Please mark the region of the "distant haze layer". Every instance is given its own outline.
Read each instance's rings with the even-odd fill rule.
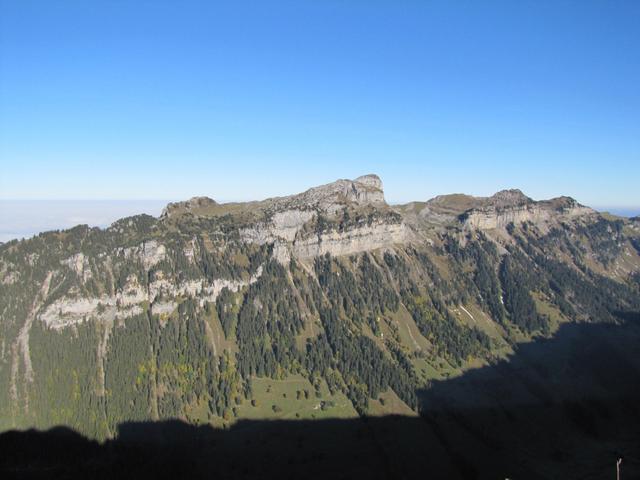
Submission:
[[[597,210],[603,212],[608,212],[615,215],[626,217],[631,217],[640,216],[640,207],[593,207]]]
[[[5,242],[13,239],[27,238],[45,231],[69,228],[81,224],[104,227],[121,218],[144,213],[151,215],[158,216],[168,201],[164,200],[0,200],[0,242]]]

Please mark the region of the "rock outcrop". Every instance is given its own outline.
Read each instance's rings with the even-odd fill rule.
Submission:
[[[242,229],[239,233],[243,241],[261,244],[272,243],[281,240],[292,242],[307,222],[316,217],[317,214],[315,210],[288,209],[274,214],[269,222],[261,222],[251,227]]]
[[[595,211],[580,204],[570,197],[561,197],[545,201],[537,202],[526,196],[519,190],[503,190],[490,197],[479,202],[479,206],[470,209],[463,213],[460,218],[466,228],[476,228],[482,230],[505,228],[510,224],[519,224],[523,222],[530,222],[539,226],[543,226],[552,221],[558,221],[596,213]]]
[[[305,209],[318,209],[329,214],[333,214],[345,205],[367,206],[365,205],[377,206],[386,205],[384,197],[382,182],[377,175],[369,174],[350,180],[343,179],[324,185],[312,188],[300,194],[270,200],[275,208],[279,210],[284,208]]]
[[[241,230],[240,235],[244,241],[260,244],[270,243],[274,245],[274,257],[286,264],[292,256],[300,259],[309,258],[328,253],[335,256],[346,255],[406,242],[408,235],[407,226],[398,219],[389,222],[382,220],[362,225],[349,225],[339,230],[332,228],[318,232],[315,227],[305,228],[318,219],[318,215],[326,216],[328,220],[334,219],[350,209],[371,208],[387,208],[380,178],[376,175],[365,175],[352,180],[339,180],[326,185],[312,188],[300,194],[265,201],[272,213],[270,220]]]
[[[197,211],[218,205],[213,199],[203,196],[193,197],[186,201],[169,203],[163,210],[160,218],[168,218],[179,213],[184,213]]]
[[[373,250],[398,244],[406,243],[410,237],[409,228],[403,223],[391,223],[379,222],[370,225],[354,228],[345,232],[331,231],[295,242],[291,247],[291,251],[294,256],[301,259],[317,257],[328,253],[333,256],[351,255],[360,252]]]
[[[38,318],[50,328],[59,329],[82,322],[89,319],[100,321],[112,322],[141,314],[143,310],[143,305],[148,303],[153,314],[170,314],[177,306],[176,300],[166,299],[195,298],[200,300],[201,305],[205,302],[214,302],[222,290],[226,288],[234,292],[245,286],[255,283],[262,274],[262,265],[255,272],[247,281],[240,280],[214,279],[211,283],[204,280],[194,280],[178,283],[161,277],[153,282],[146,288],[139,284],[135,276],[129,277],[125,286],[122,290],[111,295],[105,294],[99,297],[87,297],[68,295],[52,303],[39,314]]]
[[[377,221],[370,224],[353,226],[343,230],[331,229],[320,232],[306,232],[303,227],[316,216],[310,212],[288,210],[286,214],[288,220],[284,226],[279,220],[269,224],[242,230],[241,236],[244,241],[260,244],[274,243],[274,256],[282,263],[286,264],[292,256],[299,259],[305,259],[310,258],[328,253],[334,256],[350,255],[356,253],[390,246],[394,244],[407,242],[410,237],[409,228],[402,222],[395,222]]]

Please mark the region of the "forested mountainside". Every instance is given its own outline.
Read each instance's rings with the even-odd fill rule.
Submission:
[[[65,425],[89,437],[102,440],[116,436],[122,423],[180,419],[191,424],[230,425],[243,419],[319,419],[391,414],[415,415],[428,404],[419,401],[419,393],[476,368],[507,363],[517,346],[538,337],[552,337],[564,323],[576,322],[619,324],[640,313],[640,220],[603,215],[566,197],[536,202],[514,189],[486,198],[452,195],[400,206],[386,205],[379,177],[369,175],[352,181],[342,180],[297,195],[249,203],[221,204],[205,197],[168,205],[159,219],[144,215],[119,220],[106,229],[79,227],[0,245],[0,430]]]

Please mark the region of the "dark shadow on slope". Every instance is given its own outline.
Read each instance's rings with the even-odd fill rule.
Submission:
[[[462,458],[470,471],[484,478],[615,478],[615,458],[623,456],[624,478],[640,478],[640,325],[635,314],[627,314],[624,325],[602,324],[566,324],[552,338],[521,345],[507,361],[501,361],[492,366],[471,371],[458,378],[436,383],[420,396],[425,420],[437,433],[441,442],[452,456]]]
[[[345,420],[304,421],[241,421],[228,430],[191,426],[178,421],[121,424],[118,439],[99,445],[65,428],[42,432],[8,432],[0,435],[0,478],[199,478],[232,479],[277,478],[281,479],[476,478],[512,479],[563,478],[615,478],[615,459],[623,454],[623,479],[640,478],[640,327],[631,319],[623,325],[574,324],[563,326],[554,338],[522,345],[509,360],[469,372],[458,378],[433,384],[431,388],[420,393],[424,414],[423,418],[393,417]]]

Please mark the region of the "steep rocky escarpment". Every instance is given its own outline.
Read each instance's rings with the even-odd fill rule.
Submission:
[[[491,197],[480,199],[472,206],[460,214],[459,218],[467,227],[485,230],[501,228],[505,228],[510,224],[519,224],[523,222],[530,222],[538,226],[546,225],[585,216],[596,215],[595,211],[580,204],[570,197],[561,197],[550,200],[537,202],[524,195],[519,189],[500,191]]]
[[[493,230],[498,229],[504,229],[511,224],[531,223],[541,228],[548,228],[566,221],[571,222],[589,218],[593,219],[598,216],[597,212],[580,204],[570,197],[560,197],[549,200],[536,201],[526,196],[520,190],[512,189],[498,192],[490,197],[477,197],[461,194],[444,195],[436,197],[427,202],[410,204],[400,207],[406,216],[426,225],[462,226],[468,229]]]
[[[269,199],[259,203],[256,208],[264,211],[264,220],[259,220],[239,230],[240,238],[247,243],[274,244],[276,257],[285,264],[292,257],[303,259],[328,254],[336,256],[353,254],[406,242],[409,237],[409,232],[401,217],[386,205],[380,177],[373,175],[366,175],[353,180],[339,180],[330,184],[312,188],[300,194],[281,198]]]

